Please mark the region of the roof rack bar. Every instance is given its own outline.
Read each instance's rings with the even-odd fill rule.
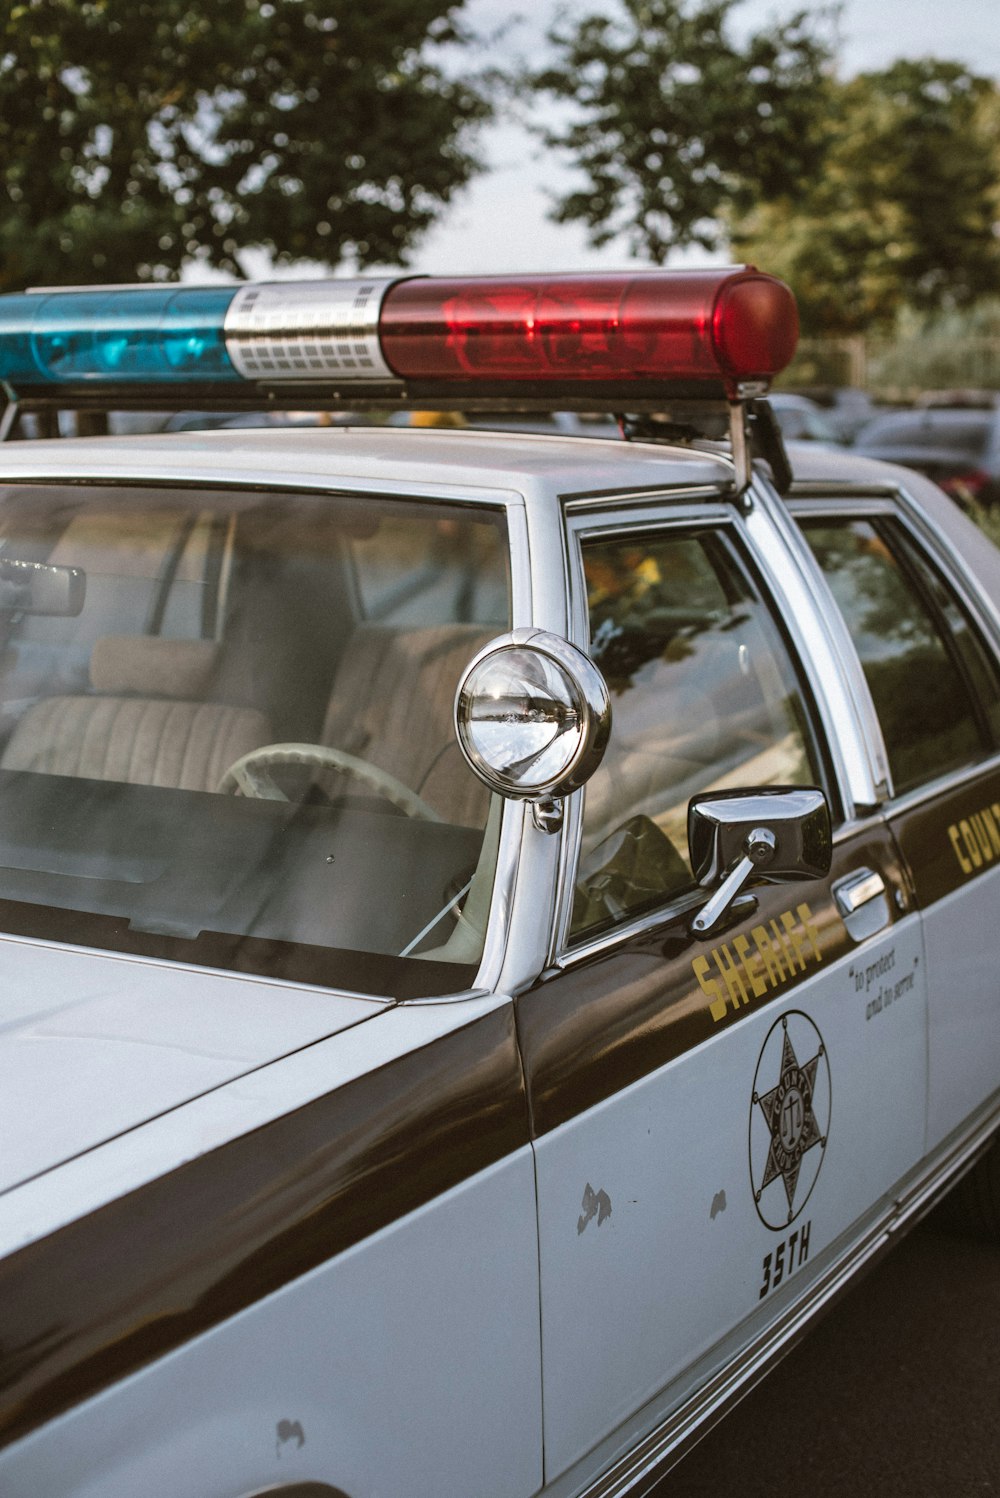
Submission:
[[[96,410],[256,410],[417,408],[445,410],[500,409],[530,411],[572,410],[617,413],[621,411],[668,412],[683,408],[688,418],[701,409],[725,411],[726,402],[722,384],[658,381],[634,382],[627,390],[617,383],[577,382],[564,384],[481,380],[467,386],[455,382],[409,381],[320,383],[287,381],[274,385],[258,382],[223,385],[195,381],[171,386],[143,382],[115,388],[95,384],[21,385],[7,397],[25,409]]]
[[[729,402],[729,430],[732,460],[734,467],[736,494],[741,499],[749,489],[752,482],[752,457],[747,422],[746,408],[743,402]]]

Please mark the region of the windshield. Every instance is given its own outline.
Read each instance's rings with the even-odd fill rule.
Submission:
[[[0,930],[397,997],[461,990],[472,981],[481,953],[495,859],[497,812],[460,755],[452,724],[452,703],[461,672],[475,651],[510,623],[506,533],[502,512],[433,502],[316,494],[32,484],[0,489]]]

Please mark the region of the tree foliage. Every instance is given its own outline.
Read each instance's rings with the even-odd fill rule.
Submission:
[[[712,250],[726,242],[725,215],[792,191],[818,171],[823,151],[823,107],[833,49],[833,12],[801,13],[740,40],[734,38],[731,15],[740,0],[618,0],[616,14],[594,14],[551,36],[557,61],[531,78],[532,87],[571,107],[565,127],[544,132],[547,143],[570,153],[586,184],[557,202],[556,219],[584,223],[595,246],[625,233],[634,253],[661,264],[673,249],[694,244]]]
[[[849,333],[893,324],[903,307],[925,310],[967,307],[1000,287],[1000,197],[1000,90],[956,63],[924,59],[898,62],[882,72],[859,75],[833,92],[823,171],[797,188],[730,220],[734,249],[783,275],[795,288],[806,329],[813,333]]]
[[[588,17],[552,36],[557,60],[531,79],[533,86],[566,106],[562,128],[546,132],[547,143],[568,153],[583,176],[583,186],[557,202],[556,219],[584,223],[595,245],[625,234],[633,252],[657,264],[687,245],[727,249],[785,277],[797,293],[807,333],[850,333],[890,324],[904,305],[924,309],[968,306],[1000,287],[1000,89],[955,62],[922,58],[841,82],[834,70],[836,10],[804,12],[738,40],[732,18],[741,0],[617,0],[613,12]]]
[[[279,261],[307,256],[325,262],[398,263],[477,166],[468,144],[470,129],[489,112],[481,89],[448,76],[434,48],[461,39],[456,18],[462,0],[16,0],[8,0],[0,40],[0,150],[4,164],[0,214],[0,290],[28,284],[170,277],[192,258],[239,274],[241,251],[260,246]]]

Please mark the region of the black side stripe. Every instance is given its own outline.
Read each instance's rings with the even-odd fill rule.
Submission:
[[[976,775],[919,805],[890,816],[891,825],[912,873],[918,903],[924,910],[981,875],[1000,866],[1000,775],[993,769]]]
[[[681,1056],[766,1005],[786,1000],[800,986],[855,948],[834,903],[831,885],[864,865],[880,873],[890,893],[901,884],[902,875],[893,842],[885,828],[875,828],[837,846],[829,879],[820,882],[756,888],[757,914],[700,942],[690,938],[689,915],[677,916],[598,957],[536,986],[517,999],[519,1033],[532,1110],[533,1135],[538,1138]],[[808,937],[796,915],[800,950],[794,953],[782,939],[784,906],[791,915],[803,901],[811,914]],[[783,958],[769,968],[754,948],[753,930],[763,925]],[[726,999],[724,1014],[714,1018],[709,1003],[711,995]],[[707,992],[697,982],[697,963],[702,962]],[[890,920],[899,918],[895,906],[890,906]]]
[[[511,1011],[505,1007],[172,1172],[16,1253],[0,1265],[0,1441],[10,1441],[211,1327],[524,1145],[528,1138],[527,1115]]]

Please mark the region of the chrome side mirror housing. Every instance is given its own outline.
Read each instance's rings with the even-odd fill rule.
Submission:
[[[561,826],[562,798],[585,783],[599,765],[610,734],[611,714],[609,694],[601,672],[588,657],[560,636],[539,629],[521,628],[492,640],[473,658],[458,687],[455,703],[455,725],[459,746],[470,768],[488,787],[506,797],[532,802],[535,824],[548,832]]]
[[[829,807],[824,793],[817,788],[782,786],[743,790],[720,791],[691,800],[688,811],[688,842],[692,869],[698,884],[715,891],[690,924],[694,935],[705,936],[714,929],[752,878],[769,883],[785,883],[823,878],[829,872],[832,856],[832,837]]]

